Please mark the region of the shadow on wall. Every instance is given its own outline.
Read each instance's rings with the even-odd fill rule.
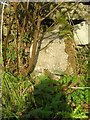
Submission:
[[[67,119],[67,116],[71,120],[70,115],[71,111],[71,107],[67,104],[67,100],[66,99],[65,94],[60,83],[58,82],[60,81],[52,80],[50,79],[46,77],[46,78],[42,76],[40,79],[40,81],[35,87],[33,94],[29,96],[28,100],[27,100],[26,104],[28,104],[27,106],[27,110],[25,112],[21,117],[22,120],[62,120]],[[28,103],[29,101],[29,105]]]

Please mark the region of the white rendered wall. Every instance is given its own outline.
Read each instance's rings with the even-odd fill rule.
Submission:
[[[90,24],[89,24],[84,21],[82,22],[81,23],[74,26],[74,38],[76,45],[85,45],[89,43],[90,43]]]

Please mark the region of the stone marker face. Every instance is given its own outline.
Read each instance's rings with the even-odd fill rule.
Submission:
[[[39,72],[43,72],[44,69],[48,69],[53,72],[53,71],[57,71],[61,72],[66,70],[68,62],[67,64],[67,62],[68,56],[66,52],[65,51],[65,42],[62,40],[60,40],[58,35],[57,34],[57,33],[51,35],[50,33],[49,35],[47,34],[43,40],[42,44],[42,48],[41,49],[43,50],[41,50],[39,55],[37,64],[35,70]],[[49,45],[46,47],[45,47],[47,44]],[[47,43],[51,43],[49,44]],[[43,48],[45,49],[42,49]]]

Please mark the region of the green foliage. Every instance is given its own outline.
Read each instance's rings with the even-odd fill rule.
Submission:
[[[6,58],[8,61],[10,59],[12,61],[16,60],[17,56],[15,46],[14,47],[11,43],[10,46],[7,48],[6,53],[7,51]],[[4,45],[3,48],[4,50]],[[4,57],[4,52],[3,55]]]
[[[87,104],[88,104],[88,90],[84,88],[80,89],[73,89],[72,86],[74,86],[75,83],[77,87],[81,86],[85,87],[87,84],[87,80],[86,78],[82,76],[80,79],[80,83],[78,83],[78,78],[75,76],[70,76],[64,75],[66,76],[61,77],[61,79],[57,81],[56,80],[52,80],[46,76],[45,75],[41,75],[39,78],[36,78],[36,80],[38,79],[38,82],[39,83],[35,82],[33,84],[29,81],[33,81],[32,78],[24,77],[20,75],[18,77],[14,77],[11,73],[7,72],[9,73],[4,73],[3,78],[3,84],[2,82],[3,90],[2,104],[3,106],[3,119],[7,118],[7,116],[10,117],[15,117],[15,119],[23,118],[27,119],[26,120],[30,118],[33,119],[46,119],[50,118],[53,119],[53,118],[57,119],[61,119],[70,118],[70,119],[77,118],[87,118],[86,114],[87,112],[86,110],[82,110],[84,109],[82,105]]]
[[[72,34],[73,27],[74,26],[70,25],[66,19],[65,15],[62,14],[62,12],[59,12],[59,14],[57,20],[61,25],[60,31],[59,35],[61,38],[70,36],[73,37],[73,32]]]
[[[23,51],[27,48],[30,48],[31,42],[34,43],[34,34],[37,31],[36,20],[38,20],[38,16],[40,13],[41,17],[46,17],[47,14],[56,7],[57,4],[53,3],[43,3],[37,4],[39,3],[23,3],[13,4],[13,2],[8,11],[9,13],[5,12],[5,18],[4,23],[5,27],[9,27],[9,23],[10,19],[14,17],[14,20],[12,24],[11,30],[9,31],[9,35],[5,37],[6,32],[5,34],[4,32],[3,39],[4,37],[3,43],[3,57],[4,55],[6,60],[6,67],[10,69],[6,71],[3,74],[3,78],[2,85],[3,89],[2,96],[2,114],[3,120],[8,119],[20,119],[24,118],[25,120],[32,119],[40,120],[47,119],[63,119],[70,118],[68,119],[81,118],[87,118],[86,113],[88,113],[84,106],[88,106],[88,98],[89,94],[88,89],[87,89],[83,87],[87,87],[88,83],[87,81],[88,79],[88,75],[87,75],[90,70],[90,50],[86,49],[86,47],[83,48],[85,49],[79,49],[77,54],[78,60],[79,69],[78,72],[80,76],[79,79],[77,76],[73,75],[72,76],[64,75],[58,80],[54,80],[49,77],[50,76],[41,75],[41,76],[34,79],[29,77],[24,77],[20,74],[15,77],[14,74],[16,72],[16,67],[19,63],[21,65],[17,67],[23,66],[22,62],[23,58],[24,60],[25,66],[26,67],[29,65],[28,60],[24,58],[25,58],[28,53],[28,52]],[[60,11],[59,13],[58,11],[58,17],[55,19],[54,17],[55,25],[59,23],[60,23],[61,26],[59,35],[62,38],[69,36],[69,37],[73,37],[72,34],[73,26],[69,25],[64,14]],[[58,10],[56,10],[49,16],[47,17],[53,18],[56,14]],[[24,32],[20,35],[21,28],[24,28]],[[16,14],[13,9],[15,7],[18,6],[16,12]],[[8,41],[4,41],[6,37],[8,37]],[[5,50],[5,46],[8,46],[5,52],[4,49]],[[18,58],[22,59],[18,63]],[[24,20],[24,16],[26,15],[25,22]],[[2,59],[0,59],[0,63],[2,63]],[[24,5],[28,7],[25,9]],[[18,19],[14,16],[12,15],[16,15]],[[17,25],[17,21],[19,22],[19,25]],[[76,89],[72,88],[74,87],[78,87]],[[40,10],[39,12],[39,8],[40,6]],[[25,23],[25,27],[24,25],[23,23]],[[42,27],[40,30],[42,31]],[[11,71],[11,73],[9,72],[7,71]],[[6,51],[6,57],[5,54]],[[29,45],[26,44],[28,43]]]
[[[26,33],[24,33],[22,39],[23,44],[24,43],[28,43],[29,41],[28,34]]]
[[[77,56],[78,64],[78,72],[79,74],[88,75],[89,69],[90,69],[89,65],[90,57],[90,49],[86,46],[81,47],[83,48],[78,48]]]
[[[1,57],[0,59],[0,63],[1,65],[3,61],[3,57]]]
[[[3,108],[3,119],[7,117],[13,117],[11,118],[16,117],[16,118],[21,114],[20,112],[25,109],[25,100],[28,95],[27,90],[29,87],[30,89],[31,83],[27,78],[23,78],[22,76],[18,76],[17,78],[13,76],[10,72],[6,72],[8,73],[3,73],[3,80],[2,84],[3,90],[2,99],[2,103],[4,107]]]
[[[90,59],[88,62],[88,71],[90,71]]]

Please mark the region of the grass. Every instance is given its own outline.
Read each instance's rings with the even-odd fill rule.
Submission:
[[[88,90],[84,89],[77,89],[77,90],[70,88],[73,86],[85,86],[87,85],[86,78],[82,76],[83,77],[79,78],[79,82],[78,83],[78,78],[75,76],[70,76],[66,75],[62,77],[58,81],[54,80],[52,80],[46,76],[45,75],[41,75],[41,76],[34,79],[26,77],[25,79],[23,76],[14,77],[11,73],[8,72],[3,74],[3,80],[2,85],[3,89],[2,100],[2,111],[3,120],[7,119],[7,118],[11,120],[12,119],[24,119],[28,120],[29,119],[33,119],[37,120],[42,119],[42,120],[46,118],[47,120],[48,118],[55,119],[63,119],[65,118],[63,117],[72,119],[75,118],[87,118],[88,116],[86,115],[88,112],[85,107],[87,104],[88,106]],[[38,80],[38,82],[34,82]],[[31,82],[32,80],[33,82],[33,83]]]

